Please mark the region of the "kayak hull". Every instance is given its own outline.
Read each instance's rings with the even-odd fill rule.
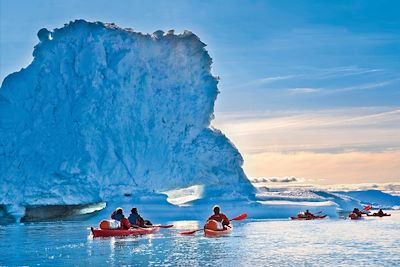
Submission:
[[[321,216],[305,217],[289,217],[293,220],[314,220],[323,219],[327,217],[327,215],[323,215]]]
[[[364,217],[358,215],[354,213],[350,213],[352,214],[349,214],[349,218],[352,220],[360,220]]]
[[[226,230],[215,230],[204,228],[204,235],[207,237],[216,237],[230,235],[233,229],[233,226],[231,225],[229,225]]]
[[[126,236],[131,236],[144,235],[157,233],[160,229],[160,227],[142,228],[119,229],[114,229],[112,230],[108,229],[104,229],[94,228],[92,226],[91,230],[93,237],[105,237]]]
[[[368,217],[382,217],[391,216],[391,214],[378,215],[376,214],[367,214]]]

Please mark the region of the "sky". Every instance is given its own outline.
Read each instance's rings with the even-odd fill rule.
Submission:
[[[69,21],[82,18],[91,21],[113,22],[122,27],[129,27],[145,33],[151,33],[157,30],[175,29],[177,33],[189,29],[200,37],[213,59],[212,73],[220,78],[219,88],[220,92],[215,107],[215,119],[211,125],[222,130],[236,146],[244,157],[244,168],[249,178],[294,176],[303,182],[322,185],[352,183],[387,183],[400,181],[400,32],[400,1],[366,0],[309,1],[305,0],[257,1],[225,1],[113,1],[0,0],[0,80],[28,65],[32,59],[33,46],[38,42],[36,34],[40,28],[59,28]]]

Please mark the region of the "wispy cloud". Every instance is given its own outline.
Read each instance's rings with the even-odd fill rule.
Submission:
[[[302,76],[298,74],[295,74],[291,75],[287,75],[275,76],[259,78],[240,84],[232,86],[229,86],[230,89],[247,89],[257,87],[271,83],[279,81],[290,80],[301,77]]]
[[[400,149],[400,108],[391,109],[383,108],[352,108],[350,109],[309,111],[295,112],[286,111],[281,114],[271,112],[245,113],[226,113],[217,113],[213,125],[227,134],[242,152],[253,154],[273,151],[280,152],[312,151],[317,152],[368,151],[383,151]]]
[[[318,88],[291,88],[293,89],[288,89],[289,94],[308,94],[318,92],[322,90]]]

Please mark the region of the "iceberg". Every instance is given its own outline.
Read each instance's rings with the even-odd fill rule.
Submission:
[[[253,219],[286,218],[306,209],[312,212],[322,212],[333,218],[338,216],[337,211],[346,212],[365,203],[380,203],[384,205],[399,205],[399,199],[376,191],[352,192],[329,192],[313,188],[255,188],[242,169],[243,159],[238,150],[223,133],[210,125],[218,92],[218,79],[211,74],[212,60],[199,38],[189,30],[177,35],[172,31],[157,31],[152,34],[143,34],[130,29],[123,29],[113,24],[77,20],[54,30],[41,29],[38,33],[39,43],[34,47],[32,64],[6,77],[0,88],[0,224],[90,217],[99,220],[107,217],[118,205],[126,211],[136,205],[144,216],[164,220],[194,219],[203,220],[209,215],[213,204],[219,204],[230,217],[245,212]],[[265,183],[297,182],[296,178],[290,177],[283,180],[274,179],[258,181]]]
[[[41,29],[38,33],[39,43],[34,47],[32,64],[6,77],[0,87],[0,206],[15,217],[23,216],[26,207],[37,207],[41,205],[81,205],[114,201],[128,197],[134,200],[141,196],[160,194],[165,191],[199,185],[203,186],[203,195],[208,198],[239,199],[254,199],[255,190],[242,169],[243,160],[238,150],[222,132],[209,125],[213,117],[214,103],[218,94],[218,79],[211,74],[212,60],[199,38],[189,30],[177,35],[172,31],[157,31],[152,34],[143,34],[130,29],[123,29],[113,24],[77,20],[52,31]],[[166,196],[159,201],[166,201]]]

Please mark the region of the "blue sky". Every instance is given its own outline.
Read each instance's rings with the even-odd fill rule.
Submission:
[[[349,1],[143,1],[38,1],[1,0],[0,79],[30,63],[33,47],[37,42],[36,32],[41,28],[56,28],[71,20],[82,18],[94,21],[114,22],[122,27],[131,27],[138,31],[147,32],[174,29],[178,32],[188,29],[194,32],[208,45],[207,49],[213,58],[213,73],[221,77],[219,88],[221,92],[216,103],[216,121],[212,124],[222,129],[233,141],[244,155],[246,172],[251,176],[302,176],[306,181],[323,183],[348,181],[350,176],[337,165],[360,170],[351,176],[351,182],[387,182],[400,180],[400,163],[398,155],[400,149],[400,28],[400,1]],[[279,169],[271,168],[277,158],[286,164]],[[322,157],[330,164],[315,170]],[[372,161],[382,164],[369,169],[364,166],[373,166]],[[304,158],[312,167],[304,167]],[[324,170],[330,169],[332,174],[324,175]],[[363,164],[355,166],[350,159]],[[382,172],[382,167],[390,171]]]

